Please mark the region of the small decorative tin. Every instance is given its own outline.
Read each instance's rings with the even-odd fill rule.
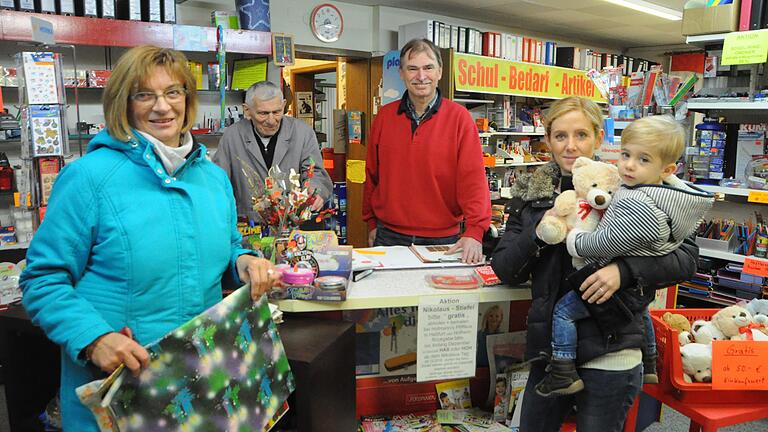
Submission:
[[[338,276],[323,276],[315,279],[315,284],[319,289],[329,291],[341,291],[345,289],[347,284],[347,278],[342,277]]]

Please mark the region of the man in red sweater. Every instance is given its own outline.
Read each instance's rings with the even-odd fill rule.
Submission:
[[[436,85],[442,75],[442,62],[439,50],[433,43],[425,39],[415,39],[404,45],[400,55],[400,75],[407,90],[401,101],[388,104],[381,108],[373,123],[366,161],[366,180],[363,199],[363,217],[369,228],[369,245],[455,244],[447,253],[461,250],[463,262],[478,263],[482,258],[482,238],[490,223],[491,212],[489,192],[482,160],[482,150],[476,125],[468,111],[452,101],[441,97]],[[464,231],[460,234],[460,223],[464,220]]]

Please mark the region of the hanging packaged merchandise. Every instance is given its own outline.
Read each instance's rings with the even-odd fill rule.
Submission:
[[[11,166],[6,154],[4,152],[0,152],[0,191],[11,191],[13,187],[13,169]]]
[[[32,152],[33,156],[58,156],[63,155],[63,145],[61,111],[59,105],[34,105],[29,108],[29,121],[30,135],[32,143]]]
[[[38,191],[38,202],[40,207],[47,206],[55,179],[63,166],[63,159],[60,157],[44,157],[35,159],[37,171]]]

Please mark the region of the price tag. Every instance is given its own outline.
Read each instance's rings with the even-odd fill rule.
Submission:
[[[764,277],[768,277],[768,260],[759,259],[757,258],[747,257],[745,259],[742,271],[748,274]]]
[[[768,30],[755,30],[757,31],[735,32],[728,33],[724,39],[723,52],[721,62],[722,65],[756,64],[765,63],[768,52]]]
[[[712,390],[768,390],[768,344],[764,341],[713,341],[712,346],[713,351],[712,378]]]
[[[768,204],[768,191],[750,191],[748,197],[748,202],[759,203],[764,204]]]

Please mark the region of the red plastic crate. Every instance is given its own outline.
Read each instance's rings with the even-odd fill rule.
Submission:
[[[677,313],[684,316],[692,323],[697,320],[702,319],[709,320],[719,309],[658,309],[650,311],[655,333],[658,354],[657,371],[659,378],[659,385],[665,392],[673,395],[678,400],[695,403],[732,403],[736,404],[753,402],[757,400],[763,400],[768,397],[768,391],[748,390],[713,390],[711,383],[685,383],[678,339],[678,332],[667,325],[661,318],[665,312]]]

